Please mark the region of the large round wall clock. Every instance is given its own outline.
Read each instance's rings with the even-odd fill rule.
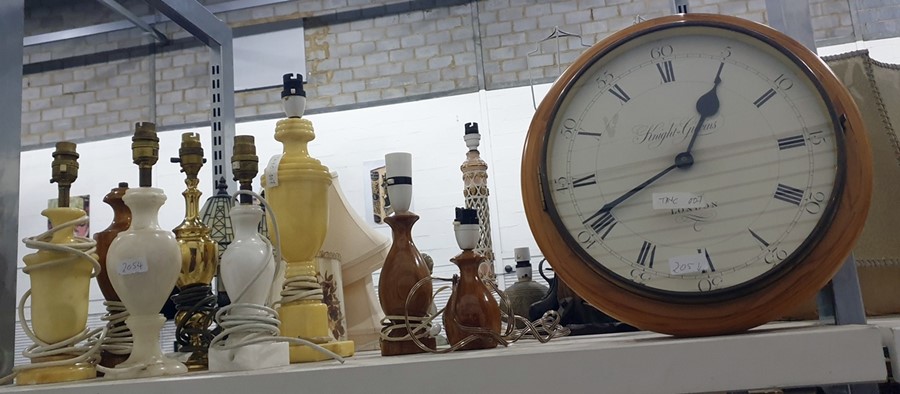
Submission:
[[[689,14],[659,18],[629,27],[596,44],[574,62],[552,87],[533,117],[525,145],[522,169],[524,208],[538,245],[563,280],[587,301],[618,319],[647,330],[682,336],[712,335],[739,332],[776,319],[815,295],[839,269],[863,228],[872,188],[871,157],[860,114],[849,94],[820,59],[796,41],[768,27],[737,18],[717,15]]]

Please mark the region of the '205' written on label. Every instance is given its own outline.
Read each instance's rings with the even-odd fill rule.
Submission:
[[[131,275],[135,274],[144,273],[148,271],[148,265],[145,258],[132,258],[121,262],[118,267],[117,271],[119,275]]]

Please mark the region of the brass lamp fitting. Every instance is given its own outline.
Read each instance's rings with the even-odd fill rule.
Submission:
[[[255,141],[254,137],[249,135],[241,135],[235,136],[232,160],[232,170],[234,175],[234,179],[240,183],[240,190],[252,190],[252,182],[258,172],[258,165],[259,159],[256,154]],[[240,200],[242,204],[247,204],[251,203],[251,196],[247,195],[241,195]]]
[[[133,162],[139,166],[139,187],[152,187],[152,166],[157,163],[159,155],[159,139],[157,136],[155,123],[150,122],[139,122],[135,124],[135,132],[132,138],[132,150]]]
[[[182,172],[186,174],[187,179],[197,179],[198,174],[200,169],[206,160],[203,156],[204,152],[200,142],[200,137],[198,133],[183,133],[181,146],[179,150],[179,157],[170,159],[172,163],[180,163]]]
[[[76,144],[71,142],[64,141],[56,143],[56,149],[52,154],[54,159],[52,163],[52,176],[49,182],[58,184],[58,207],[69,207],[70,203],[70,186],[77,178],[79,165],[77,161],[79,155],[76,151]]]

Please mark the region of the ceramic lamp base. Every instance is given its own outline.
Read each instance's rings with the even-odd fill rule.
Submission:
[[[87,363],[76,363],[71,365],[59,366],[31,369],[21,371],[16,377],[15,383],[18,385],[29,385],[53,383],[76,381],[95,378],[97,374],[95,367],[91,364]],[[41,360],[46,361],[50,358]]]
[[[320,302],[314,303],[287,305],[280,308],[278,312],[281,322],[281,335],[287,337],[310,339],[314,340],[318,338],[332,338],[329,329],[327,314],[327,306]],[[323,354],[306,346],[298,345],[290,345],[291,363],[322,361],[330,358]],[[352,356],[354,352],[354,341],[331,341],[319,345],[343,357]]]
[[[276,343],[262,343],[249,345],[229,350],[221,350],[213,348],[209,349],[209,371],[214,372],[245,371],[262,369],[290,365],[289,348],[288,343],[282,342]]]

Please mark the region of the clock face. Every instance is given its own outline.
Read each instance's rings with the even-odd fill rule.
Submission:
[[[696,299],[699,295],[729,297],[748,293],[764,278],[778,277],[809,252],[830,220],[842,189],[842,138],[835,112],[822,98],[822,88],[806,69],[763,39],[712,26],[677,26],[650,30],[597,56],[563,91],[545,136],[541,181],[548,212],[568,245],[598,272],[618,278],[617,283],[650,297]]]

